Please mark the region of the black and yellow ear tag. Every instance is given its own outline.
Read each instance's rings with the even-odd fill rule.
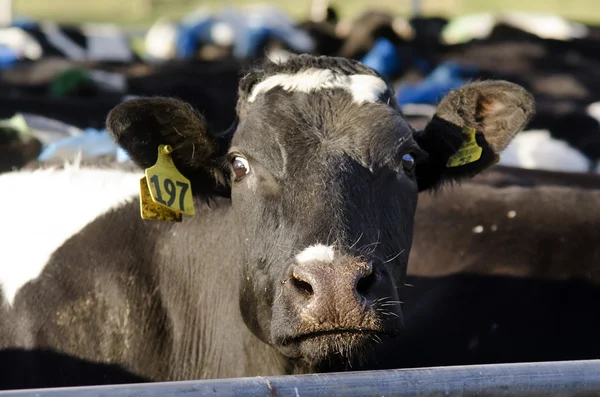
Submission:
[[[192,196],[190,181],[181,174],[173,162],[171,156],[172,148],[168,145],[159,145],[158,152],[157,162],[151,167],[145,170],[145,176],[140,181],[140,206],[142,219],[153,220],[162,220],[174,222],[182,222],[182,214],[193,216],[195,212]]]
[[[141,218],[145,220],[160,220],[174,222],[182,222],[182,215],[179,211],[174,211],[160,204],[155,203],[153,200],[148,187],[147,178],[144,176],[140,181],[140,202]]]
[[[480,159],[483,151],[483,149],[478,145],[475,137],[477,129],[468,127],[463,127],[462,131],[467,137],[460,149],[449,158],[446,165],[447,168],[456,167],[472,163]]]

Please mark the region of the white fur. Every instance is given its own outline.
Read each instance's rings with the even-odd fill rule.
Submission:
[[[514,27],[546,39],[567,40],[586,37],[589,34],[588,29],[585,25],[568,21],[561,17],[554,15],[515,11],[495,13],[490,12],[467,15],[453,19],[443,30],[442,35],[443,39],[446,44],[460,44],[475,39],[481,39],[488,37],[495,25],[502,22]]]
[[[222,22],[217,22],[212,26],[210,34],[212,39],[217,45],[224,46],[230,46],[234,44],[235,38],[235,32],[231,26],[226,23]]]
[[[594,118],[598,121],[600,122],[600,102],[595,102],[590,104],[589,104],[586,109],[586,113],[590,116]]]
[[[551,137],[548,131],[542,130],[537,131],[525,131],[518,134],[509,145],[501,154],[501,159],[499,164],[504,165],[532,169],[540,169],[569,172],[587,172],[591,163],[584,155],[574,148],[570,147],[566,142],[555,139]]]
[[[516,11],[513,11],[502,14],[502,20],[507,23],[517,28],[534,34],[542,38],[560,40],[570,40],[576,38],[582,38],[588,35],[588,28],[584,25],[577,23],[571,22],[557,15],[534,13]]]
[[[309,69],[295,74],[278,74],[267,78],[255,86],[248,100],[249,102],[253,102],[258,96],[267,92],[276,87],[280,87],[287,91],[310,93],[325,89],[333,89],[337,88],[346,90],[352,94],[355,102],[359,104],[366,102],[374,103],[378,101],[380,95],[387,90],[387,84],[381,79],[375,76],[367,75],[353,75],[349,76],[335,73],[327,69]]]
[[[289,51],[282,49],[271,49],[266,55],[266,56],[271,62],[281,64],[287,62],[289,59],[291,54]]]
[[[129,62],[133,60],[133,52],[127,38],[119,27],[111,24],[87,24],[82,27],[82,33],[87,37],[87,44],[86,55],[88,60],[103,60]]]
[[[22,29],[17,27],[0,28],[0,45],[9,47],[20,55],[33,60],[39,59],[43,55],[43,51],[36,39]]]
[[[496,22],[497,18],[495,14],[488,12],[485,13],[471,14],[455,18],[448,23],[444,28],[442,32],[442,39],[444,43],[449,45],[465,43],[473,39],[482,39],[488,36],[491,32]]]
[[[296,255],[296,261],[300,264],[317,261],[331,263],[334,259],[334,251],[333,247],[320,244],[306,247],[303,251]]]
[[[11,305],[16,294],[23,285],[39,276],[53,252],[67,240],[100,215],[126,202],[138,194],[141,174],[105,169],[81,169],[76,166],[69,166],[65,170],[47,169],[0,174],[0,207],[2,211],[0,226],[0,242],[2,249],[0,259],[0,284],[5,298]]]
[[[86,60],[86,50],[77,44],[63,32],[61,30],[57,23],[53,22],[45,22],[40,25],[42,30],[46,35],[48,41],[57,48],[61,50],[70,60]]]
[[[155,23],[148,31],[145,37],[145,50],[148,56],[160,60],[167,60],[173,58],[176,52],[177,28],[175,24],[170,22],[161,20]]]

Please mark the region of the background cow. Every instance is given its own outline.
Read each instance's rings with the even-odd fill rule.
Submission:
[[[477,183],[465,183],[451,190],[446,188],[435,195],[421,195],[415,219],[415,231],[409,263],[407,283],[414,287],[407,289],[404,309],[406,328],[398,340],[398,349],[405,353],[399,361],[409,367],[596,359],[600,354],[596,330],[600,325],[600,312],[597,303],[600,298],[600,251],[596,242],[600,237],[598,210],[600,203],[600,176],[588,175],[572,180],[570,174],[522,170],[507,170],[512,184],[498,184],[498,176],[486,180],[483,174]]]

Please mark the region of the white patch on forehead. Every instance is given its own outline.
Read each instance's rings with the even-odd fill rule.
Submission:
[[[44,268],[53,252],[67,240],[100,215],[132,199],[138,192],[141,175],[116,170],[102,169],[82,169],[69,167],[63,170],[49,169],[30,171],[18,171],[0,174],[0,244],[2,251],[0,262],[0,285],[5,299],[11,304],[20,288],[29,281],[37,278]]]
[[[320,244],[306,247],[303,251],[296,255],[296,261],[300,264],[311,262],[326,262],[331,263],[334,259],[334,251],[333,247]]]
[[[343,89],[351,93],[356,103],[361,104],[366,102],[375,103],[379,101],[379,96],[387,90],[387,84],[380,78],[375,76],[362,74],[350,75],[339,74],[327,69],[309,69],[295,74],[279,74],[268,77],[254,87],[249,97],[248,102],[253,102],[258,96],[267,92],[274,88],[279,87],[290,92],[298,92],[311,93],[326,89]]]

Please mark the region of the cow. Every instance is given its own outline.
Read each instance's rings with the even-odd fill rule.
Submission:
[[[175,61],[160,65],[140,64],[133,64],[126,66],[105,63],[77,62],[72,61],[54,62],[47,60],[26,68],[22,67],[2,74],[0,81],[7,86],[7,93],[0,94],[0,118],[10,118],[16,113],[29,113],[49,117],[82,128],[103,128],[107,113],[121,101],[132,96],[149,96],[156,95],[177,97],[190,103],[201,111],[211,126],[217,129],[226,129],[234,122],[237,88],[242,65],[236,61],[214,61],[210,62],[195,60]],[[59,74],[70,71],[85,70],[92,76],[121,76],[123,80],[123,90],[111,91],[102,90],[99,81],[93,82],[83,76],[79,77],[78,84],[67,82],[71,87],[59,96],[53,95],[51,89]]]
[[[34,137],[30,137],[23,140],[19,140],[17,139],[6,142],[0,142],[0,173],[7,172],[23,167],[35,160],[42,150],[42,145],[41,141]],[[0,141],[2,138],[2,132],[0,129]]]
[[[47,57],[57,57],[75,60],[99,60],[121,62],[131,62],[139,59],[129,44],[128,39],[118,26],[107,24],[90,24],[79,26],[64,23],[60,24],[50,21],[37,22],[33,21],[20,21],[9,27],[0,29],[0,44],[4,45],[13,50],[21,57],[28,60],[37,60]]]
[[[159,381],[356,370],[394,366],[402,351],[390,355],[387,348],[403,327],[402,308],[405,277],[419,192],[431,191],[475,175],[497,161],[498,154],[525,125],[535,111],[531,95],[519,85],[501,81],[473,82],[445,96],[425,130],[414,131],[400,113],[392,88],[371,69],[356,61],[342,58],[295,55],[282,63],[268,61],[250,70],[240,82],[236,122],[226,131],[211,131],[199,113],[190,105],[175,98],[153,97],[133,99],[119,104],[107,115],[107,130],[142,170],[152,167],[160,156],[169,156],[192,194],[195,215],[174,223],[141,219],[139,193],[142,173],[111,169],[49,169],[0,175],[0,187],[14,208],[16,198],[33,200],[36,204],[18,201],[30,222],[18,211],[6,211],[0,238],[3,248],[0,347],[11,352],[1,366],[28,365],[27,379],[15,387],[41,387],[121,382],[145,380]],[[71,372],[75,361],[90,364],[84,372]],[[66,356],[71,362],[63,372],[56,370]]]
[[[10,120],[0,120],[0,173],[9,171],[23,167],[30,162],[38,157],[42,150],[42,142],[34,136],[24,136],[22,135],[20,118],[15,118]]]
[[[397,360],[401,367],[418,367],[596,359],[600,357],[596,331],[600,325],[600,310],[597,303],[600,298],[600,250],[596,247],[600,232],[597,208],[600,204],[600,176],[591,174],[574,174],[493,166],[488,171],[453,189],[443,189],[434,195],[424,194],[419,199],[408,272],[404,311],[406,325],[393,349],[405,353]]]
[[[562,186],[571,188],[594,189],[600,189],[600,179],[597,174],[593,173],[567,172],[561,172],[539,169],[526,169],[518,167],[505,166],[498,164],[475,176],[469,180],[470,183],[483,184],[499,188],[503,187],[518,186],[523,187],[548,186]]]

